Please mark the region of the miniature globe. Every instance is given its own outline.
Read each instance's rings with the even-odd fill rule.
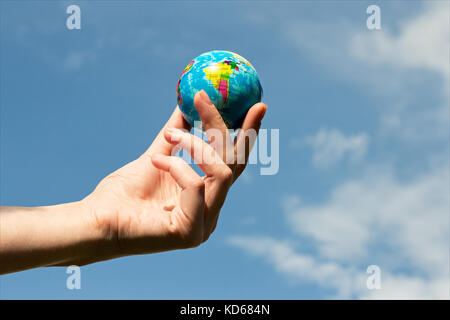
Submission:
[[[256,71],[249,61],[241,56],[235,53],[227,51],[211,51],[202,54],[191,61],[182,72],[179,78],[177,86],[177,95],[178,105],[188,123],[193,127],[196,125],[195,121],[201,121],[198,113],[194,105],[194,97],[197,92],[203,90],[207,93],[213,103],[218,110],[228,128],[232,129],[236,129],[240,127],[247,112],[254,104],[261,101],[262,92],[262,88]]]

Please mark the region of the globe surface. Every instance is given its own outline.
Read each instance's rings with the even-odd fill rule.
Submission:
[[[216,50],[204,53],[200,55],[191,61],[182,72],[179,78],[177,86],[177,97],[178,105],[188,123],[194,127],[194,121],[201,121],[194,104],[194,97],[197,92],[203,90],[207,93],[211,100],[218,110],[228,128],[236,129],[240,127],[247,112],[254,104],[261,101],[262,93],[262,88],[256,71],[249,61],[241,56],[233,52]]]

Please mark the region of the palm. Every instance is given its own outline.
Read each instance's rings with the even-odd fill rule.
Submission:
[[[116,224],[113,229],[118,230],[117,238],[132,238],[149,243],[157,243],[158,250],[165,242],[157,240],[166,238],[171,232],[171,225],[181,226],[187,222],[179,220],[183,218],[180,202],[180,190],[174,179],[167,173],[152,166],[150,158],[146,154],[121,168],[107,177],[99,184],[98,189],[109,192],[100,192],[113,197],[106,200],[111,208],[106,211],[112,213],[108,219]],[[149,252],[157,251],[156,248],[146,246]],[[165,246],[163,250],[174,249]]]

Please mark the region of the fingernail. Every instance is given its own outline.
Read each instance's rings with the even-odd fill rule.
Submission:
[[[180,130],[175,128],[170,128],[170,127],[166,129],[166,130],[170,137],[172,142],[179,142],[181,139],[181,132]]]

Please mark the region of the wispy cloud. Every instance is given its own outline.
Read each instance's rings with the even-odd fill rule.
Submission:
[[[373,171],[360,179],[346,182],[335,188],[325,203],[314,205],[306,205],[299,202],[291,202],[285,209],[289,224],[297,238],[293,235],[291,242],[284,242],[268,236],[258,237],[238,236],[229,238],[230,244],[239,247],[252,254],[263,258],[279,272],[291,278],[313,283],[335,291],[335,297],[344,298],[449,298],[448,262],[449,258],[448,227],[449,191],[449,166],[445,166],[405,184],[388,172]],[[377,264],[382,269],[382,290],[374,292],[367,289],[365,271],[368,265]],[[301,243],[299,239],[310,239],[314,245],[314,254],[305,254],[296,249],[295,243]]]
[[[312,159],[313,165],[319,168],[326,168],[336,164],[344,158],[348,158],[351,162],[355,162],[361,160],[367,151],[368,145],[368,135],[364,133],[360,133],[353,135],[344,135],[339,129],[333,129],[321,128],[315,135],[306,137],[304,142],[313,148],[313,157]]]
[[[347,82],[360,92],[367,93],[372,106],[380,116],[378,120],[380,136],[387,138],[397,138],[409,142],[428,141],[435,139],[448,140],[449,70],[448,66],[449,56],[449,2],[424,3],[416,3],[424,7],[422,11],[404,19],[399,18],[392,22],[382,21],[382,30],[372,31],[366,30],[364,22],[357,26],[348,20],[340,20],[338,29],[335,23],[317,22],[303,18],[287,17],[283,19],[271,19],[279,22],[276,26],[285,42],[300,54],[307,57],[320,70],[340,82]],[[394,31],[396,26],[400,26],[398,31]],[[431,130],[421,130],[428,127]]]
[[[113,56],[109,52],[122,52],[130,59],[154,58],[173,61],[186,56],[190,57],[197,53],[192,42],[197,39],[192,27],[176,32],[176,38],[172,29],[165,27],[152,19],[141,19],[130,24],[126,22],[139,7],[129,7],[129,14],[120,15],[122,23],[118,26],[111,17],[119,12],[120,8],[109,7],[106,11],[101,5],[85,3],[80,6],[83,13],[90,13],[82,16],[82,30],[68,30],[62,21],[60,15],[47,13],[46,19],[34,15],[30,15],[26,24],[13,24],[7,20],[5,28],[11,40],[34,53],[35,57],[56,69],[65,72],[79,71],[87,67],[94,67],[108,57]],[[59,7],[64,18],[65,4],[53,5],[49,4],[49,11],[54,13],[55,7]]]
[[[315,284],[334,292],[329,298],[344,299],[354,298],[367,299],[449,299],[448,275],[442,275],[430,278],[424,278],[402,274],[394,274],[381,267],[381,290],[369,290],[366,285],[368,275],[364,267],[356,268],[351,265],[344,265],[332,262],[322,262],[312,255],[299,253],[292,244],[268,237],[260,236],[235,236],[228,239],[229,244],[238,247],[252,255],[263,258],[268,263],[274,267],[276,271],[288,277],[292,280]]]
[[[450,202],[448,153],[449,53],[449,3],[441,3],[425,4],[422,11],[398,22],[398,31],[394,32],[392,26],[383,21],[382,30],[373,32],[356,27],[349,22],[342,22],[338,30],[334,24],[317,23],[303,19],[287,18],[277,26],[289,44],[313,61],[333,78],[352,83],[355,89],[367,94],[369,99],[377,100],[379,106],[377,130],[381,135],[371,135],[371,144],[379,145],[392,138],[398,138],[415,148],[423,148],[425,139],[443,147],[431,154],[419,154],[422,167],[407,178],[399,174],[399,168],[390,163],[361,161],[362,176],[344,179],[330,191],[323,203],[303,203],[300,195],[293,195],[283,206],[291,232],[286,242],[271,236],[237,236],[229,238],[229,243],[263,259],[288,278],[312,283],[335,292],[333,297],[346,298],[449,298],[449,216]],[[313,164],[319,167],[330,166],[347,157],[363,160],[368,146],[368,136],[364,133],[346,135],[337,129],[320,129],[316,134],[306,138],[306,142],[313,148]],[[374,263],[382,270],[382,290],[368,290],[366,286],[366,267]],[[434,162],[430,170],[428,163],[433,157],[441,158],[442,162]],[[301,245],[305,238],[308,242],[307,249]],[[407,160],[401,165],[409,166]],[[383,152],[378,159],[383,159]]]
[[[447,271],[448,257],[448,209],[449,202],[448,167],[443,167],[434,172],[420,177],[409,183],[402,183],[391,174],[375,170],[362,179],[346,182],[334,189],[326,203],[316,206],[300,206],[286,210],[291,224],[297,234],[313,238],[317,244],[318,253],[325,258],[342,261],[350,259],[363,261],[368,257],[383,256],[385,252],[378,252],[377,247],[383,250],[387,248],[395,249],[396,261],[391,261],[392,267],[398,268],[407,265],[409,261],[414,261],[414,269],[420,268],[424,272],[431,273]]]
[[[270,237],[260,236],[236,236],[228,238],[228,243],[232,245],[240,248],[253,255],[264,258],[267,262],[274,266],[277,271],[287,276],[293,280],[298,280],[317,284],[324,287],[331,287],[336,290],[336,297],[342,298],[351,296],[354,291],[354,287],[363,282],[361,275],[358,276],[357,272],[352,272],[348,269],[342,268],[340,265],[333,262],[321,262],[316,260],[313,256],[302,254],[297,252],[292,244],[288,242],[284,242]]]
[[[440,74],[448,80],[449,74],[449,24],[448,3],[432,3],[427,5],[424,12],[412,19],[403,22],[398,33],[394,34],[388,30],[382,32],[358,33],[352,39],[350,48],[354,56],[368,63],[376,65],[385,64],[402,68],[418,68],[431,70]]]
[[[84,66],[86,63],[94,61],[96,58],[96,54],[92,51],[79,51],[75,52],[71,52],[69,53],[62,59],[61,64],[64,69],[69,70],[77,70]]]
[[[432,137],[448,138],[449,100],[449,82],[450,76],[449,63],[450,59],[449,42],[450,35],[449,14],[449,2],[431,2],[426,4],[423,12],[415,17],[404,21],[400,25],[399,31],[395,34],[387,28],[381,32],[358,32],[349,39],[349,52],[351,56],[375,68],[373,74],[393,74],[400,72],[399,76],[393,77],[400,83],[408,83],[411,70],[427,71],[441,76],[443,80],[439,85],[441,86],[437,92],[440,102],[432,102],[418,105],[413,99],[417,100],[418,93],[403,88],[398,94],[397,101],[392,99],[393,103],[386,104],[387,110],[380,119],[382,132],[388,135],[393,133],[409,141]],[[422,83],[423,87],[430,86],[422,79],[415,82]],[[421,130],[421,128],[428,128],[431,130]]]

